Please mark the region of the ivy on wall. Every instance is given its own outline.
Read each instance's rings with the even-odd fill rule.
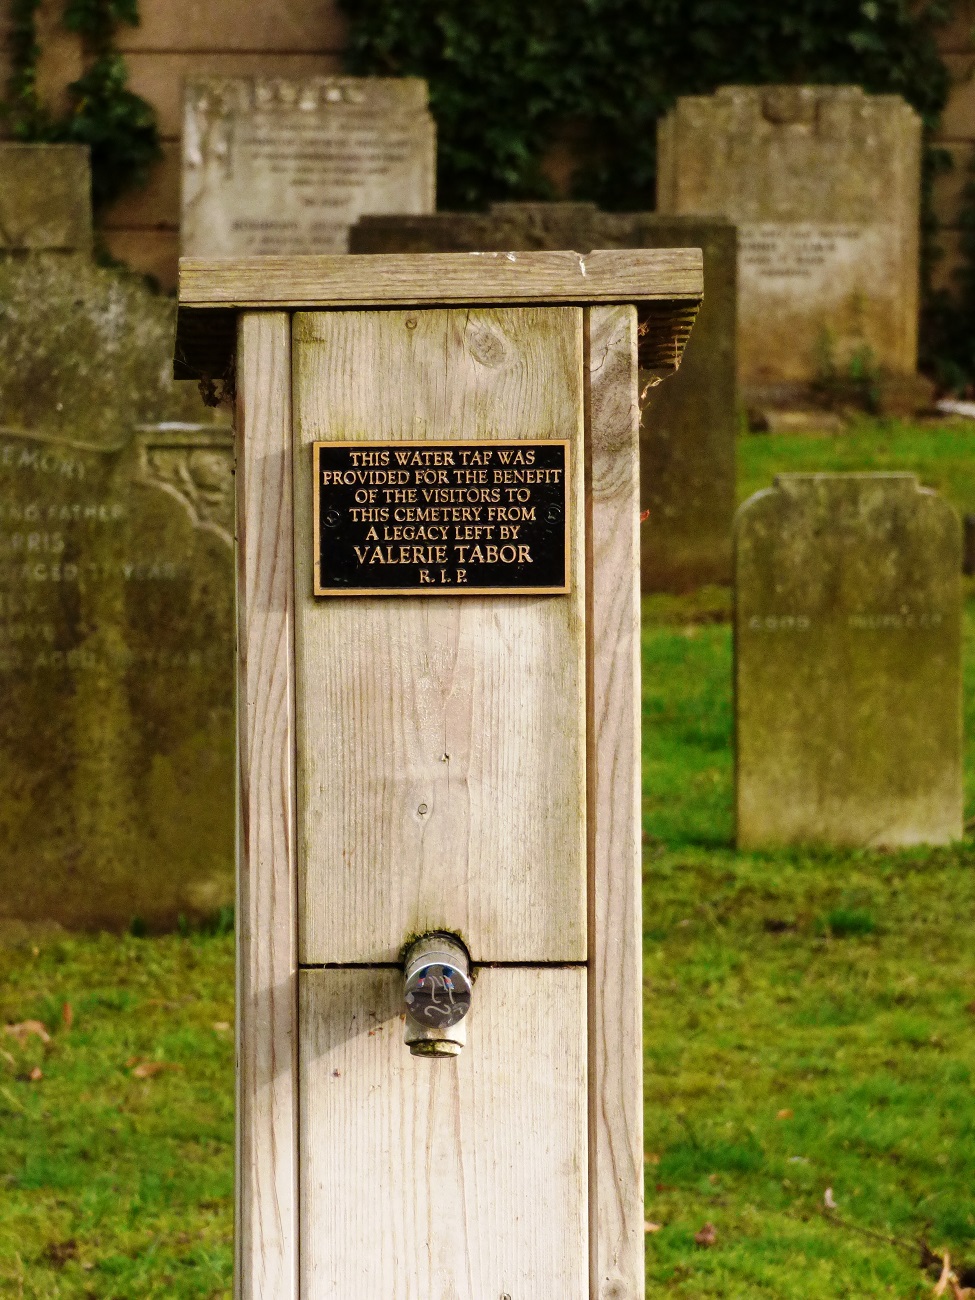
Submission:
[[[721,84],[858,84],[871,93],[899,93],[918,110],[930,134],[947,100],[950,77],[936,45],[937,29],[952,17],[953,0],[492,0],[338,0],[348,19],[347,71],[362,74],[426,77],[438,130],[438,202],[442,208],[479,208],[494,200],[556,198],[553,160],[569,173],[568,197],[593,200],[608,210],[655,208],[656,123],[680,95],[712,93]],[[957,296],[925,294],[923,345],[927,364],[950,382],[964,369],[975,379],[975,178],[973,174],[967,241],[970,272],[962,270]],[[950,160],[929,145],[925,156],[922,276],[927,284],[934,228],[930,199],[932,179]]]
[[[113,41],[118,24],[138,25],[138,0],[66,0],[61,20],[66,29],[78,34],[84,42],[87,67],[80,79],[68,86],[69,108],[64,117],[55,117],[39,98],[36,73],[41,52],[37,34],[36,14],[41,0],[12,0],[10,46],[12,68],[2,109],[7,129],[14,140],[44,142],[69,142],[87,144],[91,150],[93,201],[98,210],[127,190],[146,183],[151,165],[162,156],[155,112],[149,103],[128,89],[126,66]]]
[[[721,84],[808,83],[855,83],[874,93],[901,93],[932,126],[946,101],[949,80],[935,41],[937,27],[949,18],[953,0],[677,0],[353,0],[339,0],[350,24],[345,65],[354,74],[418,75],[427,78],[439,133],[439,194],[441,207],[479,207],[491,200],[552,197],[544,163],[552,146],[567,146],[578,161],[570,188],[574,197],[595,200],[608,209],[653,208],[657,119],[683,94],[710,93]]]

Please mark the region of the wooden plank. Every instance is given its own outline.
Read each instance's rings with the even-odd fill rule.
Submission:
[[[454,1060],[413,1059],[403,1043],[401,972],[393,970],[303,970],[301,974],[301,1295],[309,1300],[426,1300],[435,1296],[457,1300],[583,1300],[588,1286],[586,1182],[586,975],[584,967],[482,969],[475,984],[466,1049]]]
[[[180,259],[179,300],[181,307],[234,306],[251,308],[286,305],[294,308],[439,305],[460,304],[637,302],[667,299],[699,299],[703,291],[702,255],[700,249],[637,249],[598,251],[586,254],[559,251],[454,253],[415,255],[357,255],[223,259]]]
[[[394,962],[408,935],[438,927],[462,934],[476,961],[584,961],[586,950],[585,734],[582,310],[574,308],[328,313],[295,317],[295,494],[298,546],[296,560],[296,658],[298,693],[298,809],[302,963]],[[570,595],[449,598],[313,599],[312,444],[316,440],[559,438],[572,443]]]
[[[642,1025],[642,929],[641,914],[639,417],[637,387],[637,321],[634,307],[615,306],[589,309],[587,420],[590,456],[591,565],[589,614],[590,646],[590,980],[589,984],[591,1300],[637,1300],[644,1295]]]
[[[235,1284],[236,1300],[297,1300],[296,1072],[297,978],[294,839],[293,547],[291,482],[290,321],[284,314],[242,316],[238,336],[237,466],[239,827],[237,925],[237,1031],[238,1035]]]

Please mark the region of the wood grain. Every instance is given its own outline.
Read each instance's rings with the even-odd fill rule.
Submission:
[[[644,1295],[642,1030],[641,809],[640,768],[639,415],[637,389],[637,317],[633,306],[593,307],[587,313],[590,548],[591,553],[589,621],[590,640],[590,978],[589,987],[591,1300],[636,1300]]]
[[[295,495],[297,547],[298,816],[302,962],[365,963],[394,961],[408,935],[434,927],[461,933],[477,961],[584,961],[586,946],[584,551],[582,483],[582,311],[574,308],[324,313],[294,318],[296,397]],[[571,594],[525,597],[313,599],[311,443],[315,440],[557,438],[573,441]]]
[[[181,258],[179,273],[180,307],[235,306],[248,308],[282,306],[298,308],[374,306],[436,306],[454,304],[646,302],[663,299],[699,299],[703,291],[703,263],[700,249],[601,250],[586,254],[558,251],[316,256],[225,259]]]
[[[297,980],[294,797],[293,539],[291,481],[290,320],[285,314],[243,315],[238,337],[237,482],[239,838],[237,920],[237,1093],[235,1295],[239,1300],[297,1300],[296,1071]]]
[[[301,971],[301,1295],[309,1300],[574,1300],[587,1295],[586,1122],[586,975],[584,967],[545,969],[489,969],[480,971],[468,1020],[468,1044],[458,1059],[437,1061],[412,1058],[403,1042],[401,974],[391,970],[329,970]]]

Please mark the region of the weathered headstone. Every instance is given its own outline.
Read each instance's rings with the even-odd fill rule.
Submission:
[[[233,898],[233,447],[228,427],[197,422],[201,406],[195,392],[181,393],[166,378],[173,323],[173,306],[130,280],[71,257],[13,261],[0,268],[0,687],[0,921],[45,919],[76,927],[121,929],[137,917],[152,927],[210,913]]]
[[[961,526],[952,508],[911,474],[785,474],[742,506],[736,520],[735,692],[737,753],[737,833],[740,848],[755,848],[807,842],[855,846],[887,846],[950,842],[962,835],[961,700]]]
[[[346,252],[348,229],[362,212],[430,212],[435,204],[436,127],[428,110],[426,83],[418,79],[311,77],[301,79],[209,76],[186,81],[181,246],[184,255],[222,257]]]
[[[645,591],[683,591],[709,583],[727,584],[731,578],[731,537],[736,495],[736,232],[734,226],[710,219],[645,216],[633,225],[640,247],[697,246],[704,254],[705,295],[677,375],[648,393],[641,419],[641,507],[649,512],[641,527],[641,585]]]
[[[730,582],[732,521],[735,501],[736,364],[735,357],[736,270],[736,233],[733,226],[720,220],[693,218],[661,218],[649,213],[606,213],[587,203],[505,203],[493,205],[488,213],[439,213],[423,216],[363,217],[350,232],[350,251],[363,253],[538,250],[561,249],[702,247],[704,253],[705,297],[677,375],[647,395],[641,423],[641,505],[649,513],[641,533],[641,585],[645,591],[681,591],[707,582]]]
[[[920,117],[899,96],[867,94],[855,86],[731,86],[708,96],[682,97],[659,126],[658,208],[661,213],[722,215],[739,226],[739,375],[747,396],[761,399],[798,395],[823,372],[844,372],[853,364],[873,366],[893,374],[913,374],[917,360],[918,276],[921,129]]]
[[[86,145],[64,144],[28,144],[3,141],[0,145],[0,252],[44,251],[90,253],[92,246],[92,209],[89,149]]]

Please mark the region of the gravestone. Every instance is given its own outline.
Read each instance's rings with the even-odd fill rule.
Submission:
[[[199,421],[199,396],[182,392],[166,378],[173,326],[173,304],[149,293],[136,281],[71,257],[19,259],[0,266],[0,688],[0,922],[50,920],[75,928],[124,928],[137,917],[153,928],[212,913],[233,898],[233,446],[228,427]]]
[[[962,836],[960,522],[948,503],[908,474],[786,474],[742,505],[736,520],[735,680],[738,844],[746,849],[810,842],[850,846],[890,846],[949,842]]]
[[[658,208],[661,213],[722,215],[739,226],[739,377],[748,397],[760,400],[800,396],[821,374],[846,373],[852,365],[864,364],[893,375],[912,375],[916,369],[917,349],[921,122],[914,110],[898,96],[867,94],[855,86],[731,86],[708,96],[682,97],[659,125]]]
[[[83,144],[29,144],[1,141],[0,146],[0,252],[48,251],[90,253],[92,248],[92,209],[89,149]]]
[[[706,583],[728,583],[731,571],[731,528],[735,502],[736,370],[735,349],[736,289],[736,231],[722,220],[695,218],[661,218],[649,213],[605,213],[588,203],[499,203],[485,213],[440,213],[418,216],[363,216],[349,234],[352,253],[493,251],[561,249],[701,247],[704,254],[705,296],[677,375],[648,393],[641,418],[641,508],[649,513],[641,532],[641,585],[644,591],[681,591]]]
[[[415,78],[308,77],[303,79],[207,76],[188,79],[185,90],[181,248],[184,256],[231,257],[346,252],[348,229],[362,212],[429,212],[435,205],[436,138],[434,122],[428,110],[426,82]]]

